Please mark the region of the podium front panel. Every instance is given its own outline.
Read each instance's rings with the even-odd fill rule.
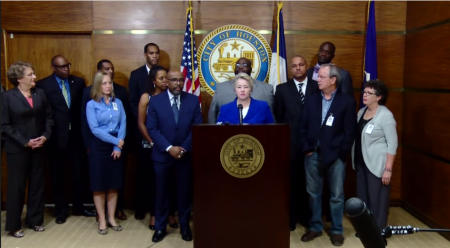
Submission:
[[[194,198],[193,202],[194,218],[194,248],[247,248],[251,247],[266,248],[288,248],[290,235],[289,226],[289,168],[290,148],[289,125],[272,124],[270,125],[198,125],[193,127],[192,139],[193,143],[193,182]],[[236,135],[251,135],[262,145],[265,156],[261,169],[251,177],[245,178],[238,178],[229,174],[222,165],[220,157],[222,148],[228,139]]]

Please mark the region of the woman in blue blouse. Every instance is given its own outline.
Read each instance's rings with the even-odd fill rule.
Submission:
[[[253,81],[251,77],[245,73],[240,73],[236,75],[233,87],[235,91],[236,97],[234,101],[224,105],[220,109],[219,115],[216,123],[222,123],[239,124],[239,114],[238,105],[242,104],[243,108],[242,111],[243,119],[243,123],[255,124],[274,123],[274,120],[269,106],[267,102],[254,99],[250,97],[252,90],[253,92],[254,85]]]
[[[99,72],[95,75],[91,92],[91,100],[87,103],[86,110],[86,115],[89,126],[95,138],[89,152],[89,163],[90,185],[99,218],[98,233],[103,235],[107,233],[107,225],[115,231],[121,231],[122,227],[115,222],[115,213],[118,194],[118,190],[123,187],[124,162],[121,156],[121,151],[124,145],[124,141],[126,133],[126,115],[121,101],[114,96],[112,81],[109,74]],[[106,198],[108,215],[105,218],[105,197]]]

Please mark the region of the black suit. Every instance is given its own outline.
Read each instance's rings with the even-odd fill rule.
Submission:
[[[86,112],[86,106],[88,102],[92,99],[90,95],[92,86],[84,88],[83,92],[81,108],[81,126],[83,139],[85,148],[89,150],[90,143],[92,139],[96,138],[92,133],[90,129],[87,121]],[[113,86],[115,97],[122,101],[123,106],[127,117],[131,115],[130,110],[128,95],[127,89],[123,86],[113,82]],[[123,210],[124,204],[124,197],[123,188],[119,190],[119,194],[117,204],[117,210]],[[124,145],[124,149],[122,149],[122,153],[123,161],[127,162],[127,154],[128,152],[127,145]],[[132,129],[128,123],[127,124],[127,134]],[[128,144],[128,139],[125,137],[125,144]],[[128,117],[126,122],[129,122],[129,118]]]
[[[340,80],[338,83],[338,91],[339,91],[354,98],[354,92],[352,79],[350,73],[344,69],[339,67],[340,71]],[[317,81],[313,80],[314,67],[312,67],[307,70],[307,77],[317,83]]]
[[[69,109],[65,100],[60,87],[53,73],[52,75],[36,82],[36,87],[44,90],[53,112],[54,128],[53,127],[52,139],[49,143],[50,152],[49,153],[49,159],[52,170],[52,178],[53,196],[55,204],[56,214],[67,214],[68,205],[64,198],[65,171],[68,162],[71,161],[73,168],[72,174],[73,200],[74,210],[78,212],[83,210],[82,199],[83,188],[87,188],[84,182],[86,174],[83,170],[87,170],[83,146],[81,132],[80,109],[83,90],[86,87],[84,79],[71,75],[66,79],[69,84],[69,91],[71,99],[71,104]]]
[[[13,88],[12,90],[2,93],[2,130],[6,138],[5,151],[7,155],[8,173],[7,203],[7,214],[5,230],[14,232],[21,229],[21,216],[23,208],[25,196],[25,189],[29,178],[28,189],[28,199],[26,223],[31,226],[39,226],[43,224],[43,220],[45,199],[44,191],[45,175],[45,155],[44,148],[31,149],[25,145],[32,139],[43,136],[49,139],[52,132],[53,119],[51,119],[52,111],[43,91],[39,89],[31,89],[32,107],[18,88]]]
[[[151,154],[152,149],[146,149],[142,147],[142,142],[143,138],[137,126],[138,116],[138,108],[141,95],[147,92],[149,76],[146,65],[144,65],[131,72],[129,81],[130,101],[130,108],[134,118],[126,118],[128,119],[132,119],[134,129],[130,134],[134,138],[132,146],[134,150],[138,151],[136,174],[136,204],[135,208],[136,212],[136,216],[143,215],[149,210],[151,215],[154,214],[154,177],[153,162]]]
[[[301,117],[303,106],[299,93],[298,87],[293,78],[287,82],[277,86],[274,101],[274,114],[278,123],[285,123],[290,125],[291,135],[291,174],[290,219],[290,225],[293,226],[298,222],[306,226],[310,218],[310,210],[307,203],[308,201],[308,195],[306,191],[306,185],[304,169],[304,155],[301,151],[299,142],[300,138],[299,128],[301,121]],[[318,91],[318,87],[317,82],[308,77],[305,93],[304,91],[305,101],[313,94]]]

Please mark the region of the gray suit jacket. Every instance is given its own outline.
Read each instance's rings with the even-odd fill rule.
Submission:
[[[236,97],[233,85],[234,80],[230,80],[222,83],[217,84],[216,90],[211,103],[208,116],[208,124],[216,124],[220,108],[223,105],[232,102]],[[260,81],[254,79],[254,87],[251,97],[255,99],[265,101],[269,104],[272,113],[273,115],[273,100],[274,96],[273,91],[273,86]]]
[[[367,123],[362,132],[361,136],[356,135],[356,138],[361,138],[361,148],[364,161],[371,173],[380,178],[382,177],[385,168],[387,157],[387,153],[395,155],[398,144],[398,139],[396,129],[396,122],[393,115],[389,109],[384,106],[380,105],[375,115],[370,122]],[[372,132],[369,134],[365,132],[370,124],[374,125]],[[357,120],[359,121],[366,107],[359,110]],[[352,146],[352,155],[353,169],[355,169],[354,158],[354,153],[355,145]]]

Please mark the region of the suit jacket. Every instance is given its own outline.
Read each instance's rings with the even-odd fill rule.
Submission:
[[[390,110],[383,105],[379,106],[375,115],[365,126],[360,136],[355,136],[361,139],[361,148],[364,161],[370,172],[380,178],[383,176],[387,158],[387,153],[395,155],[398,144],[398,138],[396,128],[396,122],[393,115]],[[357,119],[359,121],[364,112],[367,107],[364,107],[358,112]],[[372,132],[369,134],[365,132],[370,124],[374,126]],[[352,146],[352,155],[353,169],[355,169],[354,158],[354,153],[355,145]]]
[[[131,111],[135,119],[137,120],[138,116],[138,108],[141,95],[146,92],[147,88],[147,84],[149,79],[149,74],[147,70],[146,65],[144,65],[135,70],[131,72],[128,87],[129,87],[130,95],[130,103]]]
[[[70,141],[82,146],[80,113],[81,101],[84,87],[86,87],[84,79],[71,75],[69,76],[68,80],[70,87],[71,104],[70,109],[67,105],[59,85],[54,75],[53,74],[35,83],[37,88],[43,89],[53,112],[54,125],[52,135],[53,137],[48,144],[59,150],[66,148],[69,142],[69,122],[71,126],[71,132],[80,135],[73,135],[74,139]]]
[[[92,99],[90,95],[91,90],[92,86],[87,86],[83,91],[81,110],[81,126],[83,139],[85,148],[89,148],[89,144],[91,140],[95,137],[92,133],[87,121],[86,112],[86,106],[88,102]],[[127,117],[131,116],[127,89],[123,86],[113,82],[113,86],[115,97],[121,100]],[[129,118],[127,118],[127,134],[132,128],[129,124]]]
[[[250,105],[247,114],[243,119],[243,123],[256,124],[275,123],[269,106],[267,102],[258,100],[251,98]],[[217,121],[222,123],[228,122],[231,124],[239,124],[239,111],[237,107],[237,97],[235,100],[227,104],[223,105],[220,109],[219,117]]]
[[[314,151],[316,149],[319,139],[322,156],[322,162],[326,165],[330,165],[339,159],[345,162],[347,155],[350,151],[354,141],[356,129],[356,118],[355,114],[356,104],[355,99],[341,92],[337,91],[322,125],[322,95],[320,91],[310,97],[306,102],[302,114],[300,134],[300,142],[303,153]],[[331,127],[326,125],[327,119],[333,114],[334,119]]]
[[[300,131],[299,127],[301,122],[301,116],[304,105],[301,102],[300,96],[298,91],[298,87],[295,83],[293,79],[292,79],[287,82],[282,84],[277,85],[276,91],[274,99],[274,113],[277,123],[284,123],[290,125],[291,135],[291,158],[295,158],[301,153],[301,149],[299,141],[300,139]],[[310,96],[319,91],[318,87],[317,82],[308,77],[308,79],[305,92],[304,91],[305,99],[305,103],[309,98]]]
[[[236,97],[235,91],[233,87],[234,80],[230,80],[222,83],[217,84],[215,93],[212,100],[209,111],[208,118],[208,123],[213,124],[217,123],[217,119],[219,112],[221,106],[230,102],[234,100]],[[252,98],[259,100],[266,101],[269,105],[272,110],[273,103],[273,86],[265,83],[258,80],[254,80],[254,88],[251,94]]]
[[[152,150],[152,160],[162,163],[172,163],[174,159],[166,150],[170,145],[183,147],[189,153],[192,151],[191,146],[192,146],[191,141],[192,125],[196,124],[200,124],[203,122],[198,97],[189,93],[181,92],[180,99],[180,105],[178,122],[175,122],[175,119],[173,111],[171,107],[169,96],[167,92],[164,92],[152,97],[149,106],[146,123],[148,132],[154,143],[154,146]],[[187,159],[191,156],[186,157],[187,153],[182,159]]]
[[[24,147],[30,140],[42,136],[46,137],[49,141],[52,133],[53,120],[52,119],[52,110],[46,98],[44,90],[38,89],[31,89],[31,97],[33,101],[33,106],[32,108],[26,99],[17,87],[3,93],[2,94],[2,120],[1,125],[2,131],[6,137],[5,152],[10,153],[20,153],[32,148]]]
[[[352,79],[350,73],[344,69],[339,67],[340,69],[340,80],[338,83],[338,91],[342,91],[341,92],[350,96],[354,98],[354,92]],[[312,67],[307,70],[307,77],[317,83],[317,81],[312,79],[314,71],[314,67]]]

